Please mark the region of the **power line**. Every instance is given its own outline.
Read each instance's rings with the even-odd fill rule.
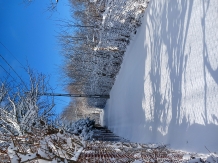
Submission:
[[[42,93],[37,95],[46,96],[59,96],[74,97],[79,97],[94,98],[102,98],[109,99],[110,97],[110,95],[99,95],[95,94],[91,95],[81,94],[66,94],[52,93]]]
[[[16,80],[4,67],[0,65],[0,66],[8,75],[12,77],[13,81],[14,79],[16,83]]]
[[[0,55],[0,56],[5,62],[12,70],[19,78],[22,82],[26,88],[27,89],[28,89],[25,83],[22,79],[13,68],[1,54]]]
[[[13,58],[23,67],[26,67],[22,65],[24,64],[20,64],[22,63],[20,62],[19,61],[12,53],[0,40],[0,44],[9,52],[9,55],[10,53],[12,57],[13,55]]]

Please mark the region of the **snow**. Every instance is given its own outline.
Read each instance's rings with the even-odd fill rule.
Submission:
[[[60,159],[64,159],[66,163],[70,161],[71,160],[77,161],[80,155],[84,148],[83,143],[82,145],[83,142],[78,136],[69,134],[65,134],[57,133],[58,134],[54,134],[41,137],[41,140],[34,153],[31,153],[29,149],[28,149],[30,145],[28,140],[29,139],[20,137],[21,138],[16,139],[16,147],[15,147],[13,142],[11,142],[9,147],[8,148],[7,153],[12,163],[25,162],[29,162],[31,159],[33,162],[46,163],[53,163],[60,162]],[[36,140],[39,140],[36,135]],[[22,142],[22,148],[20,145]]]
[[[71,133],[80,135],[83,139],[84,140],[92,140],[93,134],[94,134],[93,130],[94,124],[95,126],[95,122],[94,120],[90,120],[90,118],[85,118],[87,119],[80,119],[72,124],[67,126],[67,130]]]
[[[81,152],[82,152],[83,148],[84,147],[80,147],[77,152],[74,152],[75,156],[70,159],[76,161],[77,161],[79,157]]]
[[[99,159],[104,162],[109,159],[114,162],[127,162],[135,160],[134,163],[145,162],[160,162],[167,161],[171,160],[171,162],[180,162],[193,163],[191,162],[199,163],[206,160],[209,163],[216,163],[218,158],[217,155],[213,154],[208,155],[190,154],[181,151],[177,151],[168,149],[166,145],[149,144],[145,144],[125,142],[119,142],[97,141],[84,141],[77,136],[62,132],[54,134],[48,135],[44,135],[41,139],[40,144],[36,143],[34,152],[32,154],[29,147],[31,146],[28,137],[18,137],[12,142],[8,148],[7,153],[12,163],[25,162],[53,163],[66,163],[74,161],[79,162],[90,161],[90,157],[98,163]],[[40,140],[35,134],[34,140],[32,141]],[[16,146],[13,145],[16,144]]]
[[[218,23],[217,19],[218,15],[218,1],[207,1],[203,0],[185,1],[166,0],[166,1],[151,0],[142,19],[142,25],[128,47],[119,73],[117,77],[114,85],[110,93],[110,97],[104,110],[102,124],[108,126],[108,128],[120,136],[135,142],[150,143],[159,143],[170,144],[170,148],[195,152],[208,153],[208,149],[213,153],[218,151],[218,100],[218,56],[217,52],[218,42]]]
[[[189,160],[191,157],[191,155],[187,154],[186,153],[183,157],[184,160]]]
[[[90,0],[91,3],[96,3],[97,0]]]

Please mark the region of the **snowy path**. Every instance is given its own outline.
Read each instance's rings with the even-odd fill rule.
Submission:
[[[170,144],[170,148],[207,153],[205,146],[212,152],[218,152],[218,0],[168,0],[164,1],[156,0],[151,0],[143,19],[143,23],[127,50],[121,69],[112,90],[110,94],[111,98],[107,103],[104,114],[104,124],[108,126],[112,131],[121,136],[132,141],[148,143],[163,143]]]

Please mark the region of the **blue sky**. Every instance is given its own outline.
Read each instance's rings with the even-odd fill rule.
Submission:
[[[68,0],[59,0],[57,7],[57,12],[52,13],[46,12],[46,8],[51,0],[35,0],[31,5],[27,6],[24,3],[23,5],[22,0],[13,1],[15,0],[0,0],[0,41],[5,47],[0,44],[0,53],[9,63],[16,71],[20,75],[24,81],[27,80],[27,75],[25,71],[21,68],[21,64],[26,65],[28,60],[30,67],[37,71],[45,74],[50,75],[50,85],[54,88],[56,88],[55,92],[60,93],[64,93],[63,88],[61,81],[60,69],[59,67],[62,63],[63,59],[60,53],[61,48],[58,44],[57,36],[60,29],[57,20],[66,19],[70,19],[70,10]],[[56,105],[55,109],[57,113],[60,113],[61,109],[68,104],[70,98],[64,97],[56,99]],[[16,75],[4,61],[0,57],[0,65],[4,67],[15,79],[20,80]],[[6,76],[6,72],[0,66],[0,78]],[[9,53],[11,52],[17,59],[17,60]]]

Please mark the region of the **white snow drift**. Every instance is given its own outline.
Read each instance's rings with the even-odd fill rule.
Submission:
[[[117,134],[133,141],[148,143],[161,143],[170,144],[171,148],[207,153],[208,149],[212,152],[218,152],[218,49],[218,1],[212,0],[195,0],[191,1],[187,0],[169,0],[163,1],[155,0],[151,0],[142,21],[143,23],[127,50],[121,69],[110,94],[111,98],[107,102],[104,115],[104,124]]]

